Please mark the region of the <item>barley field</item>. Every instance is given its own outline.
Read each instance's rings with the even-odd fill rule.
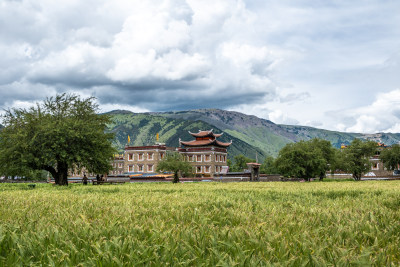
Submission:
[[[382,181],[350,182],[272,183],[145,183],[118,185],[84,186],[79,184],[61,187],[38,183],[35,189],[29,189],[26,184],[0,184],[0,266],[230,266],[400,266],[400,181]]]

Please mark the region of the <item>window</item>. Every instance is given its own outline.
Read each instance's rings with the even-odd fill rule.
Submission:
[[[160,159],[163,159],[165,155],[165,153],[160,153]]]
[[[205,157],[204,161],[206,162],[210,162],[211,161],[211,157],[212,156],[208,155],[203,156]]]
[[[196,161],[199,162],[203,161],[202,160],[202,155],[197,155],[196,157]]]
[[[138,155],[138,159],[139,161],[143,161],[143,153],[139,153]]]
[[[143,165],[138,165],[138,170],[139,172],[143,172]]]
[[[216,172],[219,173],[221,172],[221,166],[216,166]]]
[[[225,154],[222,158],[222,161],[225,162],[226,162],[226,158]]]
[[[220,155],[215,155],[215,161],[218,162],[220,161]]]
[[[191,162],[193,162],[194,158],[193,159],[193,155],[189,155],[188,157],[188,161]]]
[[[153,165],[147,165],[147,172],[153,172]]]
[[[148,160],[153,160],[153,157],[154,153],[148,153],[147,156]]]
[[[118,168],[123,168],[123,163],[118,163]]]
[[[128,172],[133,172],[134,170],[134,166],[132,165],[128,165]]]
[[[202,171],[202,167],[200,166],[196,166],[196,173],[201,173]]]
[[[210,173],[210,166],[204,166],[204,172],[206,173]]]
[[[372,170],[379,170],[379,163],[373,163],[372,166]]]
[[[128,160],[131,161],[133,160],[133,155],[134,154],[130,153],[128,155]]]

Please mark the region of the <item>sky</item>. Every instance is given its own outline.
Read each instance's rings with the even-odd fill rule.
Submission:
[[[74,93],[85,97],[96,96],[102,112],[120,109],[136,112],[159,111],[175,111],[208,108],[215,108],[242,112],[282,124],[303,125],[332,130],[369,133],[380,132],[400,132],[400,1],[396,0],[274,0],[83,0],[0,0],[0,109],[28,107],[39,101],[59,93]]]

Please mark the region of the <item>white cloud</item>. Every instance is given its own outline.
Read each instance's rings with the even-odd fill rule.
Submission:
[[[400,118],[400,88],[386,93],[379,93],[373,103],[356,109],[343,110],[336,113],[338,119],[343,121],[347,120],[348,122],[346,126],[340,123],[337,127],[338,130],[344,130],[348,132],[370,133],[381,132],[399,132]]]
[[[71,1],[31,0],[17,1],[3,0],[0,5],[0,107],[8,107],[14,103],[36,101],[57,92],[75,92],[98,97],[101,104],[133,110],[172,110],[215,107],[240,111],[284,123],[296,123],[317,126],[322,122],[324,128],[360,131],[397,131],[400,111],[394,107],[400,80],[400,55],[398,45],[400,41],[400,18],[397,13],[400,3],[395,1],[338,1],[334,3],[309,1],[213,0],[116,0],[111,2],[104,0]],[[332,116],[326,116],[328,110],[345,110]]]
[[[280,110],[275,110],[270,113],[269,114],[269,118],[272,122],[280,124],[294,124],[294,125],[298,124],[298,121],[294,119],[289,117],[287,114]]]

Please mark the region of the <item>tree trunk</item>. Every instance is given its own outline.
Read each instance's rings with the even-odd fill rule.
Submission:
[[[179,181],[178,171],[176,171],[175,170],[174,175],[173,183],[178,183]]]
[[[355,173],[353,173],[353,179],[356,181],[360,181],[361,179],[361,174]]]
[[[68,171],[66,170],[62,170],[61,172],[61,169],[58,173],[58,183],[55,183],[59,185],[64,185],[68,186]]]
[[[59,181],[58,185],[64,185],[68,186],[68,167],[67,163],[63,162],[60,162],[57,164],[58,168]]]
[[[57,171],[55,168],[48,166],[43,169],[48,170],[55,180],[55,184],[58,185],[64,185],[68,186],[68,167],[67,163],[63,162],[58,162],[57,165]]]

